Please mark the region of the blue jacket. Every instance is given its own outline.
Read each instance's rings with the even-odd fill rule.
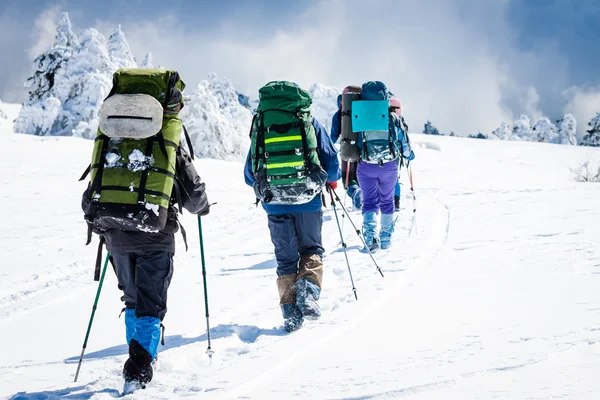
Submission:
[[[327,131],[314,117],[312,123],[316,131],[317,147],[318,156],[322,167],[328,175],[328,182],[336,182],[341,178],[341,174],[338,156],[338,152]],[[262,201],[262,206],[269,215],[289,214],[307,212],[313,212],[320,211],[322,206],[320,196],[316,196],[309,202],[304,204],[294,205],[267,204]],[[254,176],[252,171],[251,158],[251,152],[249,150],[244,170],[244,175],[246,184],[252,187],[254,183]]]
[[[331,139],[333,143],[337,143],[341,134],[341,110],[339,110],[333,115],[332,119],[331,128]]]

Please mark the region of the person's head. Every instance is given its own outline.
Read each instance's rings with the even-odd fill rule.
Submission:
[[[399,98],[393,97],[392,96],[389,100],[389,104],[390,108],[396,115],[401,116],[402,116],[402,104]]]
[[[340,95],[342,94],[338,95],[337,99],[337,103],[338,109],[341,109],[342,105],[342,95]]]

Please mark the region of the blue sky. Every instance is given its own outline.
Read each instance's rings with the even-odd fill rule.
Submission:
[[[0,0],[0,51],[11,56],[0,58],[0,100],[16,102],[24,100],[22,81],[30,74],[33,56],[53,42],[53,21],[60,11],[69,11],[75,33],[92,26],[107,35],[120,23],[136,57],[140,60],[148,50],[152,52],[156,63],[180,70],[192,86],[212,72],[231,79],[238,89],[251,95],[268,80],[286,78],[307,86],[317,82],[340,87],[371,79],[382,79],[403,99],[408,120],[420,125],[428,117],[443,131],[462,131],[467,134],[490,130],[524,112],[532,119],[544,116],[555,119],[565,112],[573,112],[582,128],[595,110],[600,112],[600,52],[596,50],[600,39],[600,2],[593,0],[491,0],[487,1],[473,0],[329,0],[297,1],[275,0],[160,0],[100,1]]]

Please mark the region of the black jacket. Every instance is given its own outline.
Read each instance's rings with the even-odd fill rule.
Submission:
[[[148,251],[160,251],[175,252],[175,243],[174,234],[179,230],[178,215],[177,207],[180,199],[183,208],[193,214],[204,215],[209,214],[209,206],[205,190],[205,186],[197,172],[188,153],[180,146],[177,151],[176,168],[176,178],[180,188],[180,198],[178,199],[174,189],[171,198],[171,205],[169,209],[167,224],[163,230],[159,232],[124,231],[115,229],[111,229],[103,233],[106,243],[107,250],[113,253]],[[85,212],[90,202],[90,196],[86,190],[83,196],[82,207]]]

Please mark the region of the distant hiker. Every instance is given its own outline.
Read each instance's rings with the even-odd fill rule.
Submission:
[[[389,99],[390,111],[397,115],[400,119],[402,127],[402,131],[408,134],[408,127],[405,122],[402,113],[402,104],[400,99],[396,97],[392,97]],[[400,206],[401,186],[398,180],[396,184],[394,196],[394,203],[395,211],[400,211]],[[399,163],[402,164],[402,159]]]
[[[183,126],[178,114],[183,105],[182,91],[185,85],[177,72],[157,69],[121,69],[114,74],[112,90],[100,109],[100,124],[93,151],[90,183],[82,198],[82,206],[88,226],[88,244],[93,232],[99,234],[107,249],[118,280],[118,287],[123,291],[126,337],[130,355],[124,365],[123,374],[126,384],[125,392],[144,387],[153,377],[152,361],[156,358],[161,335],[161,326],[167,310],[167,293],[173,273],[173,258],[175,251],[174,233],[179,230],[178,213],[184,208],[193,214],[206,215],[209,211],[205,188],[192,163],[193,153],[187,134],[189,153],[180,144]]]
[[[251,146],[246,163],[244,173],[246,183],[254,188],[255,194],[268,215],[268,224],[277,262],[277,283],[285,329],[290,332],[301,327],[304,319],[318,319],[321,313],[318,303],[321,294],[323,271],[322,221],[321,200],[319,195],[326,184],[335,188],[340,177],[337,151],[326,130],[310,113],[312,100],[308,92],[293,83],[284,81],[272,81],[259,90],[259,104],[251,128]]]
[[[401,118],[396,113],[400,108],[396,105],[392,106],[394,112],[390,112],[390,94],[383,82],[372,81],[363,84],[359,100],[353,100],[351,107],[352,119],[352,131],[357,133],[356,144],[360,159],[357,170],[357,175],[362,197],[363,233],[368,249],[374,251],[379,248],[386,249],[391,246],[391,239],[395,224],[394,209],[394,196],[395,188],[398,183],[398,173],[399,163],[404,159],[409,161],[415,158]],[[381,213],[379,235],[377,227],[377,213]]]
[[[357,146],[348,137],[348,129],[352,129],[348,122],[349,118],[343,117],[350,117],[351,107],[351,103],[354,98],[359,98],[361,89],[360,86],[351,85],[344,88],[341,98],[338,95],[338,106],[339,110],[334,115],[332,122],[332,141],[337,142],[340,138],[341,146],[342,170],[342,181],[347,194],[352,200],[353,208],[357,210],[361,208],[361,197],[359,185],[356,174],[357,163],[359,158],[358,152],[350,150]],[[338,115],[337,120],[339,125],[333,125],[336,120],[336,115]],[[346,123],[342,124],[343,119]]]

